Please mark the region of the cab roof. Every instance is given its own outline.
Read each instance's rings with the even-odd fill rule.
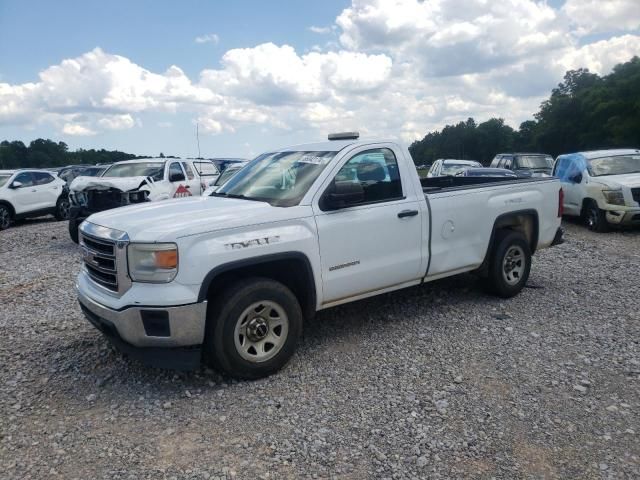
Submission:
[[[578,152],[572,155],[579,155],[587,159],[592,159],[610,156],[627,155],[636,155],[640,154],[640,149],[606,149],[602,150],[598,150]]]
[[[389,139],[346,139],[344,140],[335,140],[313,143],[299,144],[273,150],[271,151],[276,152],[299,151],[325,151],[338,152],[348,147],[355,147],[364,146],[377,143],[398,143],[397,140]]]

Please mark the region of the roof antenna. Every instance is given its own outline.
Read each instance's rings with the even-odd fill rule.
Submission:
[[[196,135],[198,151],[198,159],[202,158],[201,157],[200,147],[199,138],[199,125],[200,124],[196,123]]]

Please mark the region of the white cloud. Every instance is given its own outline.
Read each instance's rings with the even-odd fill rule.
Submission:
[[[567,0],[562,8],[576,28],[576,33],[582,35],[593,33],[617,31],[628,31],[640,29],[640,3],[636,0]]]
[[[62,133],[73,136],[89,136],[94,135],[98,133],[85,126],[80,124],[67,123],[63,125]]]
[[[218,35],[214,33],[209,33],[211,34],[207,34],[199,36],[198,36],[194,39],[195,43],[202,44],[207,43],[211,43],[215,45],[219,44],[219,40],[220,40]]]

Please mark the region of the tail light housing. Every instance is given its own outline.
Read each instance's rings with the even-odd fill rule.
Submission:
[[[563,216],[564,206],[563,208],[564,198],[564,193],[562,188],[560,188],[558,198],[558,211],[557,215],[559,219]]]

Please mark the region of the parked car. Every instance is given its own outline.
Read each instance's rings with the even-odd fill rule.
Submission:
[[[431,166],[427,174],[427,178],[451,175],[455,175],[464,170],[471,168],[477,168],[482,167],[482,163],[472,160],[442,159],[438,159]]]
[[[159,158],[146,158],[117,162],[109,167],[98,177],[79,176],[71,183],[69,196],[71,203],[69,226],[69,233],[72,240],[78,243],[78,227],[85,218],[94,213],[131,204],[195,196],[199,196],[219,175],[218,168],[209,160],[190,160]]]
[[[223,185],[228,181],[249,162],[243,161],[245,162],[238,162],[228,165],[226,169],[221,173],[214,183],[207,188],[202,194],[204,196],[209,196],[216,191]]]
[[[80,227],[84,264],[76,282],[79,301],[86,318],[120,349],[153,365],[182,369],[197,367],[203,359],[235,378],[259,378],[275,372],[292,357],[302,330],[303,320],[323,309],[472,270],[487,278],[484,283],[497,295],[508,298],[520,292],[529,277],[533,253],[560,241],[560,184],[557,178],[519,179],[504,178],[487,184],[481,178],[445,176],[420,179],[407,149],[398,143],[381,140],[359,141],[357,134],[333,135],[336,140],[279,149],[259,155],[210,197],[166,201],[161,208],[149,203],[93,214]]]
[[[484,167],[480,168],[474,168],[466,169],[456,174],[460,176],[471,177],[501,177],[518,178],[517,174],[510,170],[505,169],[501,168],[493,168]]]
[[[535,153],[502,153],[496,155],[489,166],[495,168],[502,168],[514,171],[519,176],[525,177],[530,176],[547,176],[551,175],[553,164],[553,159],[550,155]]]
[[[564,193],[564,214],[570,216],[579,216],[584,219],[588,228],[598,232],[606,232],[611,225],[640,225],[640,149],[619,149],[581,152],[557,156],[552,173],[561,180]]]
[[[27,169],[19,170],[0,170],[0,230],[8,228],[14,220],[47,215],[53,215],[59,220],[65,220],[69,218],[69,206],[68,193],[65,182],[53,173],[46,170]]]
[[[73,180],[82,174],[87,167],[91,167],[93,165],[83,164],[73,165],[63,167],[57,170],[57,175],[67,183],[69,186]]]

